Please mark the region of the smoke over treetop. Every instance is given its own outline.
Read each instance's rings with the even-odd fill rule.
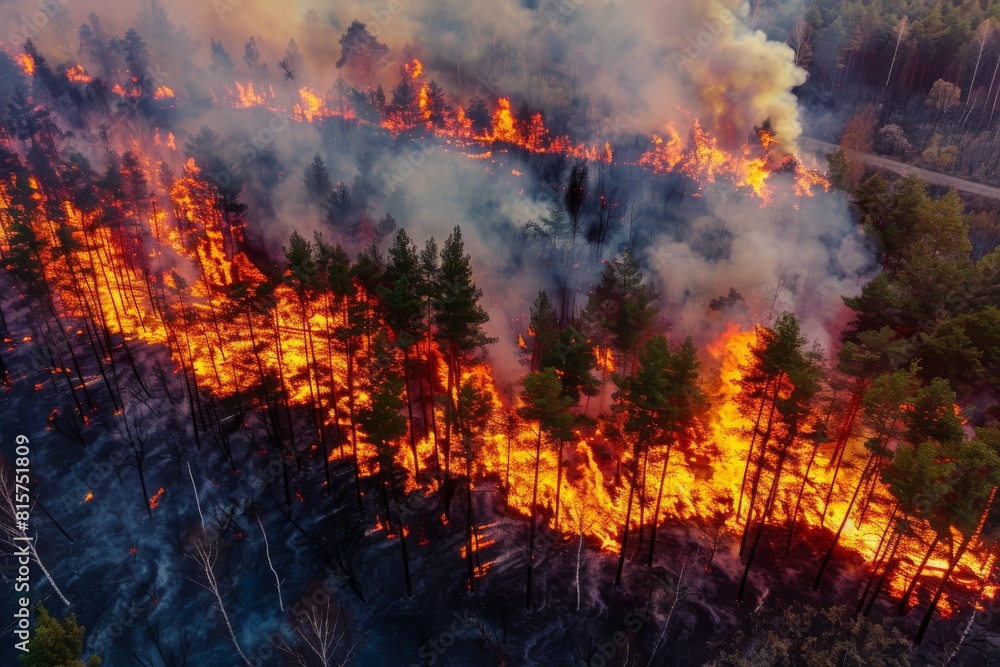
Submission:
[[[625,130],[647,134],[662,131],[669,122],[687,129],[693,116],[730,151],[741,146],[757,124],[770,116],[782,146],[789,151],[801,130],[792,88],[805,81],[805,72],[794,65],[792,49],[746,26],[746,4],[737,0],[645,2],[626,6],[579,0],[540,2],[535,9],[520,3],[437,2],[430,5],[399,0],[346,3],[300,2],[292,8],[248,1],[219,0],[209,3],[182,0],[170,3],[168,17],[188,40],[171,37],[159,43],[148,29],[151,60],[172,84],[188,62],[208,62],[212,39],[227,51],[241,72],[243,49],[249,36],[256,35],[261,62],[280,75],[278,64],[291,37],[303,54],[295,74],[319,91],[329,89],[340,72],[355,86],[394,85],[397,66],[415,52],[450,93],[463,101],[476,94],[494,98],[498,91],[543,108],[564,104],[579,124],[590,117],[592,133]],[[20,1],[6,7],[7,24],[16,27],[3,41],[13,49],[30,36],[50,53],[57,49],[68,59],[78,59],[76,30],[94,10],[108,33],[122,34],[135,18],[120,12],[70,4],[52,15],[43,27],[21,37],[17,26],[29,26],[38,6]],[[338,41],[356,19],[390,49],[389,66],[364,72],[335,69],[343,54]],[[152,28],[164,9],[154,3],[139,23]],[[566,95],[552,95],[552,80],[562,77]]]

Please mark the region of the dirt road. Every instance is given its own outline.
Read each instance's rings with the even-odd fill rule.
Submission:
[[[960,191],[1000,200],[1000,188],[982,184],[920,168],[885,157],[869,154],[863,154],[862,159],[868,164],[895,172],[904,175],[914,174],[928,182],[956,188]],[[820,156],[821,164],[825,164],[825,154],[839,150],[836,145],[806,137],[802,137],[799,141],[802,152]]]

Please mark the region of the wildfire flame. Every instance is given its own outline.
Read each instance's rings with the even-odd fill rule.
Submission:
[[[232,295],[236,285],[248,286],[248,294],[265,285],[267,277],[243,251],[242,228],[227,221],[216,202],[216,191],[191,158],[178,179],[155,193],[156,210],[127,225],[105,225],[103,209],[81,210],[68,201],[55,206],[35,179],[28,180],[37,206],[23,214],[39,243],[42,262],[53,277],[57,301],[79,318],[90,317],[110,334],[168,348],[175,363],[191,376],[198,390],[214,396],[235,396],[271,377],[292,406],[311,406],[319,393],[319,418],[325,428],[353,435],[348,411],[369,405],[370,397],[356,385],[352,396],[342,390],[357,380],[359,362],[371,356],[370,340],[349,354],[333,344],[332,328],[347,324],[347,313],[334,310],[326,293],[304,302],[289,283],[279,283],[269,294],[269,308],[248,307]],[[570,443],[544,443],[539,460],[535,461],[536,425],[522,423],[512,435],[498,424],[504,409],[487,365],[480,363],[461,369],[461,381],[483,387],[496,419],[483,433],[471,466],[474,485],[505,481],[508,505],[522,516],[530,516],[535,465],[539,468],[538,497],[551,527],[584,534],[604,551],[618,553],[629,488],[619,472],[638,464],[627,446],[617,461],[609,453],[621,447],[598,429],[582,430]],[[632,515],[630,528],[668,521],[715,522],[734,533],[746,517],[737,500],[749,451],[748,421],[739,410],[739,385],[760,331],[732,325],[707,347],[706,378],[713,400],[704,434],[673,450],[667,461],[662,442],[650,443],[651,453],[636,484],[643,508]],[[774,153],[775,136],[765,131],[737,152],[724,150],[695,119],[687,139],[670,125],[638,162],[657,173],[680,172],[704,184],[725,178],[768,202],[775,173],[792,172],[800,196],[830,186],[820,174]],[[499,98],[487,129],[477,132],[461,106],[450,108],[438,122],[431,121],[428,87],[418,92],[419,122],[460,148],[506,143],[526,150],[612,163],[612,145],[586,146],[551,136],[539,112],[522,121],[512,111],[510,98]],[[843,473],[834,482],[830,448],[821,448],[808,480],[813,489],[833,488],[825,521],[821,493],[806,494],[798,519],[814,528],[838,524],[845,518],[857,473]],[[891,522],[885,488],[876,485],[865,517],[848,520],[839,543],[843,550],[870,562],[879,546],[880,530]],[[921,559],[921,544],[929,542],[930,527],[916,526],[900,550],[904,557],[887,582],[892,592],[900,593]],[[362,477],[378,473],[378,452],[362,432],[329,451],[330,460],[357,459]],[[303,86],[295,117],[304,123],[354,113]],[[433,493],[437,481],[418,480],[410,447],[400,446],[393,455],[400,468],[408,471],[405,487],[410,492]],[[447,386],[452,373],[438,351],[416,344],[411,360],[415,367],[435,367],[438,385]],[[238,83],[229,103],[238,108],[266,107],[274,97],[256,92],[252,83]],[[420,470],[431,468],[442,445],[430,433],[415,442]],[[993,557],[970,548],[962,562],[965,571],[989,571]],[[772,525],[792,520],[790,490],[775,504]],[[610,349],[598,347],[593,354],[603,375],[614,372],[617,361]],[[651,498],[662,477],[669,492],[660,515],[651,518]],[[74,243],[64,251],[58,222],[47,216],[60,209]],[[854,458],[864,453],[864,436],[850,438],[846,456]],[[382,124],[394,134],[415,129],[417,122],[406,127],[389,118]],[[948,566],[940,553],[928,560],[930,571]],[[18,62],[30,74],[35,62],[23,53]],[[445,423],[445,406],[431,406],[438,423]],[[0,243],[5,255],[10,245],[5,221]],[[423,67],[414,59],[408,75],[418,79]],[[164,488],[149,498],[150,509],[158,507]],[[161,85],[154,98],[172,97],[174,92]],[[86,76],[81,66],[73,66],[66,76]],[[479,548],[487,548],[496,538],[484,535]],[[84,289],[74,289],[70,276],[78,275]],[[165,145],[176,150],[174,135],[168,132]],[[463,456],[452,441],[456,467]],[[518,346],[527,349],[528,341],[518,335]],[[6,194],[0,217],[8,216]],[[794,464],[804,468],[806,455]],[[804,478],[804,469],[789,473]],[[113,91],[126,97],[120,84]],[[493,148],[478,155],[490,158]]]
[[[798,196],[813,196],[814,189],[821,188],[827,192],[830,186],[826,178],[816,170],[806,168],[793,158],[791,164],[787,164],[785,156],[776,156],[770,149],[778,144],[775,135],[768,131],[758,131],[759,142],[755,145],[748,141],[738,153],[729,152],[719,147],[717,140],[704,130],[698,120],[694,118],[689,142],[685,141],[673,125],[667,127],[668,141],[654,134],[651,148],[640,157],[639,164],[649,167],[656,173],[681,172],[701,184],[715,183],[718,178],[726,177],[738,188],[747,188],[765,203],[772,201],[773,188],[768,182],[776,171],[793,171],[795,178],[794,190]]]
[[[85,84],[91,82],[91,77],[87,75],[82,65],[76,64],[66,70],[66,77],[70,82]]]
[[[25,53],[17,55],[16,60],[26,75],[31,76],[35,74],[35,63],[33,57]]]
[[[410,62],[404,63],[403,68],[406,74],[410,76],[414,80],[418,79],[423,74],[423,65],[416,57]]]

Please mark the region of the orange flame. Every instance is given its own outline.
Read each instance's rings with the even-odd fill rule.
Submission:
[[[33,57],[27,53],[23,53],[18,55],[16,59],[26,75],[31,76],[35,74],[35,63]]]
[[[91,77],[87,75],[82,65],[76,64],[66,70],[66,76],[68,80],[72,82],[85,84],[91,82]]]
[[[406,74],[408,74],[412,79],[416,80],[422,75],[423,69],[423,65],[417,58],[413,58],[411,62],[404,63],[403,68]]]

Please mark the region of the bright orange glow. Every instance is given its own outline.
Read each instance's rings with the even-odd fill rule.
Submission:
[[[818,171],[807,169],[791,156],[778,156],[770,150],[777,145],[774,134],[763,130],[758,131],[759,144],[749,142],[737,153],[727,151],[719,147],[717,140],[704,130],[698,120],[694,118],[689,142],[684,140],[672,124],[667,127],[669,141],[654,135],[651,148],[641,156],[639,163],[658,173],[680,171],[701,184],[714,183],[723,176],[738,188],[746,188],[765,203],[771,202],[774,188],[767,182],[776,171],[792,171],[794,175],[794,189],[797,196],[812,196],[815,188],[829,189],[829,183]]]
[[[66,76],[69,81],[76,83],[88,83],[91,81],[91,77],[87,75],[82,65],[76,64],[66,70]]]
[[[301,102],[295,106],[295,116],[305,120],[305,122],[313,122],[314,118],[325,115],[328,115],[323,105],[321,98],[316,95],[311,89],[304,87],[299,90]]]
[[[154,92],[154,99],[160,100],[165,99],[174,98],[175,96],[173,90],[166,86],[158,86]]]
[[[423,71],[423,65],[418,59],[414,58],[411,62],[405,63],[403,66],[405,73],[415,80],[421,76]]]
[[[15,58],[26,75],[31,76],[35,73],[35,63],[32,57],[28,54],[20,54]]]
[[[248,108],[253,107],[266,106],[266,99],[262,94],[256,93],[252,82],[247,82],[245,85],[237,81],[234,84],[237,90],[234,106],[237,108]]]
[[[594,351],[597,367],[605,376],[614,372],[615,368],[615,359],[612,350],[608,347],[595,346]]]
[[[57,302],[81,320],[89,317],[110,335],[167,348],[177,370],[207,397],[252,396],[265,377],[293,408],[314,407],[321,428],[303,437],[306,452],[318,451],[325,432],[344,435],[328,448],[329,460],[357,462],[361,477],[380,475],[378,452],[349,414],[371,404],[363,387],[371,340],[362,336],[350,354],[333,331],[348,322],[348,308],[321,291],[301,298],[288,280],[275,285],[260,302],[236,294],[256,295],[269,279],[245,252],[240,221],[227,220],[217,203],[218,193],[191,158],[173,183],[150,186],[156,206],[121,225],[106,225],[104,207],[83,211],[70,202],[51,202],[35,178],[28,181],[38,207],[21,212],[34,235]],[[517,515],[530,516],[535,467],[537,463],[540,516],[567,535],[582,535],[606,552],[618,552],[626,513],[632,470],[641,503],[634,505],[629,527],[713,521],[731,533],[740,532],[749,510],[739,500],[753,427],[741,405],[740,386],[763,330],[731,325],[704,349],[702,382],[712,404],[702,428],[670,442],[665,436],[648,444],[648,455],[640,462],[616,434],[617,424],[582,427],[568,442],[556,443],[543,433],[537,461],[537,424],[518,424],[510,432],[503,427],[503,412],[519,406],[502,403],[488,365],[475,362],[452,373],[435,343],[413,345],[410,360],[414,368],[433,368],[437,387],[448,387],[456,376],[483,389],[493,420],[469,442],[449,433],[450,474],[461,476],[469,463],[473,490],[497,489],[497,480],[507,486],[506,502]],[[775,136],[766,132],[736,151],[727,150],[695,120],[685,138],[673,125],[656,137],[637,163],[659,173],[680,172],[704,185],[725,179],[766,202],[774,196],[774,173],[792,172],[801,197],[830,186],[821,175],[773,153]],[[590,146],[551,136],[541,113],[515,114],[509,97],[497,100],[487,128],[478,131],[457,104],[432,121],[429,84],[420,86],[413,119],[387,119],[382,126],[394,133],[423,127],[469,158],[491,159],[514,146],[526,151],[613,163],[611,142]],[[866,460],[865,433],[856,433],[846,442],[845,468],[835,480],[830,443],[819,443],[797,515],[792,514],[812,450],[808,442],[796,442],[768,526],[780,526],[795,519],[816,534],[843,521]],[[428,407],[440,431],[414,438],[419,476],[414,473],[414,455],[407,437],[393,452],[394,463],[406,472],[405,491],[430,495],[438,490],[438,480],[431,474],[445,449],[446,400]],[[838,544],[849,562],[873,562],[883,531],[891,526],[889,491],[875,483],[864,515],[853,508]],[[899,596],[934,536],[930,525],[914,520],[900,548],[901,560],[886,585]],[[333,93],[322,95],[302,86],[292,117],[310,123],[331,117],[353,117],[354,111]],[[237,108],[270,108],[274,95],[237,82],[227,102]],[[989,572],[995,560],[983,550],[970,549],[955,576],[962,587],[973,587],[969,573]],[[594,356],[600,376],[607,377],[630,359],[617,359],[608,347],[596,346]],[[501,538],[500,526],[478,526],[477,553]],[[929,558],[926,573],[939,576],[948,566],[944,545]],[[154,145],[176,151],[175,136],[155,133]],[[150,185],[159,183],[147,158],[140,167]],[[651,515],[661,478],[665,495],[658,515]],[[46,216],[56,208],[64,215],[68,231]],[[422,65],[416,59],[407,73],[415,80],[422,76]],[[778,382],[774,393],[787,400],[791,388]],[[158,100],[172,97],[174,92],[162,86],[153,94]],[[775,473],[765,465],[761,482],[767,486]],[[164,488],[148,499],[150,508],[158,507]],[[0,191],[0,212],[9,207],[6,191]],[[529,350],[532,331],[516,343]],[[24,54],[18,60],[26,70],[35,63]],[[479,577],[492,566],[488,561],[476,566]],[[66,76],[86,77],[78,64]],[[0,235],[0,250],[9,251],[8,240]],[[824,508],[825,492],[832,487],[829,508]],[[74,244],[62,251],[67,231]],[[114,92],[126,97],[125,89],[115,83]],[[465,461],[466,444],[476,455]]]

